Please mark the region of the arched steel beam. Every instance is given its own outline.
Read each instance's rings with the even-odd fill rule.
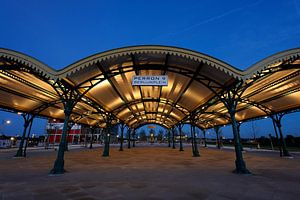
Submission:
[[[262,105],[271,101],[276,100],[282,97],[298,92],[300,92],[300,86],[298,87],[292,88],[281,93],[277,95],[272,97],[258,102],[252,101],[250,99],[243,97],[241,98],[241,102],[244,103],[254,106],[260,109],[266,113],[268,115],[270,115],[274,113],[275,111],[272,110],[266,106]],[[247,108],[248,107],[237,110],[240,111]]]
[[[1,70],[10,71],[10,70],[21,71],[29,73],[34,75],[40,79],[48,83],[48,80],[52,79],[48,76],[47,76],[46,72],[43,72],[43,71],[36,68],[34,68],[34,64],[21,60],[14,60],[13,58],[5,57],[0,57],[6,62],[11,64],[9,65],[3,65],[1,66]]]
[[[148,98],[146,99],[140,99],[133,101],[132,101],[128,103],[130,104],[126,105],[123,104],[113,110],[112,113],[116,113],[117,114],[119,113],[127,107],[127,106],[132,106],[140,103],[147,102],[155,102],[170,105],[172,107],[174,107],[180,112],[184,115],[190,114],[189,113],[189,111],[185,108],[178,104],[174,104],[172,101],[164,100],[159,101],[159,99]]]
[[[245,90],[255,83],[255,82],[265,78],[268,76],[272,75],[273,73],[290,69],[296,69],[300,67],[300,65],[291,65],[290,63],[296,60],[298,58],[293,58],[288,60],[287,60],[280,65],[274,68],[266,69],[263,70],[259,72],[250,79],[251,80],[246,82],[242,81],[237,81],[237,83],[235,83],[231,84],[231,86],[221,92],[218,93],[211,89],[209,89],[215,93],[215,96],[211,98],[208,102],[214,102],[212,103],[208,103],[208,104],[204,106],[202,105],[198,107],[198,108],[194,110],[195,113],[199,113],[203,112],[209,107],[215,103],[219,101],[223,101],[224,96],[231,91],[231,87],[237,87],[238,101],[239,103],[240,101],[241,96]],[[298,76],[297,72],[290,75],[293,76]],[[281,81],[285,79],[283,77]],[[288,77],[289,76],[285,77],[288,78]],[[271,87],[271,86],[272,85],[268,86]]]
[[[136,125],[134,124],[145,123],[150,123],[155,122],[159,123],[164,124],[171,127],[174,126],[175,123],[174,122],[169,120],[170,119],[165,119],[164,121],[160,121],[155,118],[150,118],[146,119],[138,120],[134,122],[130,125],[130,127],[134,127]]]
[[[102,72],[106,74],[106,77],[104,77],[104,74],[99,74],[83,82],[77,86],[75,87],[84,89],[84,92],[80,95],[83,96],[94,87],[98,84],[107,79],[123,73],[134,71],[136,71],[137,69],[134,68],[134,66],[128,66],[126,67],[120,67],[117,69],[112,70],[104,72]],[[168,66],[166,70],[175,73],[183,75],[190,78],[193,78],[200,83],[212,91],[216,92],[216,90],[222,90],[224,86],[222,84],[218,83],[214,80],[209,78],[209,77],[199,74],[195,77],[194,74],[195,72],[193,71],[178,67],[172,66]],[[157,70],[164,70],[166,66],[162,65],[151,65],[147,64],[149,65],[138,65],[138,70]],[[90,84],[86,86],[87,82],[91,83]]]
[[[275,81],[268,84],[264,85],[264,87],[262,87],[258,89],[257,89],[250,93],[242,97],[247,98],[249,98],[254,95],[258,94],[263,91],[272,87],[283,82],[296,77],[300,75],[300,70],[299,70],[295,72],[294,72]]]
[[[100,71],[102,71],[104,74],[104,78],[106,78],[106,79],[109,83],[115,92],[119,97],[125,104],[126,105],[128,105],[128,103],[127,99],[122,96],[118,89],[107,75],[106,76],[105,70],[102,65],[98,62],[97,61],[96,65]],[[130,107],[131,106],[127,106],[127,107],[131,112],[134,116],[135,114]]]
[[[208,114],[213,115],[223,118],[224,118],[228,120],[230,120],[230,117],[227,115],[226,114],[213,111],[210,112],[206,111],[204,112],[203,112],[198,115],[196,115],[196,120],[198,118],[199,119],[201,115],[207,115],[205,114],[210,115]]]
[[[135,120],[137,121],[134,123],[137,123],[141,121],[146,121],[153,120],[158,121],[164,123],[168,122],[169,123],[174,124],[178,123],[178,120],[174,121],[174,119],[166,118],[160,118],[163,120],[158,120],[158,117],[154,118],[149,118],[143,119],[145,118],[139,119],[137,119],[133,117],[131,118],[127,121],[126,120],[126,124],[130,124]]]
[[[154,123],[156,122],[152,123],[145,123],[137,124],[137,126],[133,127],[133,128],[137,130],[138,129],[142,127],[143,126],[151,124],[155,124],[162,127],[166,129],[170,129],[171,128],[166,125],[159,123]]]
[[[0,69],[0,73],[17,81],[30,87],[43,92],[44,93],[49,95],[58,97],[57,94],[47,90],[42,87],[41,87],[37,85],[35,85],[31,82],[24,79],[19,76],[16,75],[12,73],[8,70],[4,70]]]
[[[155,114],[156,116],[159,115],[164,116],[167,118],[165,119],[170,119],[172,121],[176,123],[180,121],[181,120],[179,120],[172,116],[167,113],[161,112],[144,112],[144,111],[140,114],[142,115],[138,115],[137,118],[133,117],[130,118],[130,116],[126,121],[125,119],[125,123],[131,124],[129,123],[135,119],[139,120],[139,118],[148,114]],[[160,117],[155,117],[158,118],[162,118]]]
[[[102,74],[99,74],[95,76],[90,79],[83,82],[75,87],[75,88],[79,89],[83,89],[84,91],[81,95],[82,97],[95,86],[105,80],[120,74],[137,70],[134,66],[126,67],[120,67],[116,69],[109,71],[102,72]],[[197,81],[206,87],[215,92],[217,92],[214,90],[222,90],[223,88],[222,84],[218,83],[214,80],[209,78],[209,77],[199,74],[196,77],[194,74],[195,72],[193,71],[178,67],[174,66],[168,66],[167,67],[166,71],[170,71],[171,72],[180,74],[195,80]],[[167,66],[158,65],[138,65],[138,70],[163,70]],[[90,84],[86,86],[87,82],[91,83]],[[106,77],[104,77],[104,72],[106,75]]]

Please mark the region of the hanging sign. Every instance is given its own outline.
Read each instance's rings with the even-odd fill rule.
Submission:
[[[135,86],[167,86],[168,84],[168,76],[166,75],[160,75],[158,76],[133,76],[132,81],[132,85]]]

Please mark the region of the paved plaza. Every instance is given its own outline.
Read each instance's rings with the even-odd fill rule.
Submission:
[[[248,167],[254,175],[241,175],[233,174],[235,156],[233,150],[200,149],[201,157],[191,157],[191,148],[187,147],[183,152],[166,147],[143,147],[139,146],[119,152],[117,147],[111,148],[111,157],[102,157],[102,148],[88,149],[73,149],[65,154],[65,167],[68,172],[62,175],[48,176],[48,172],[52,168],[57,152],[52,150],[42,151],[37,150],[28,152],[28,158],[12,158],[14,151],[0,151],[0,200],[27,199],[47,199],[51,200],[70,199],[84,200],[101,199],[214,199],[264,199],[268,200],[275,199],[299,199],[300,193],[300,160],[297,156],[293,159],[280,158],[277,153],[251,152],[244,153],[244,157]]]

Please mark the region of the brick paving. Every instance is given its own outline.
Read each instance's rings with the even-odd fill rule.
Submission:
[[[0,200],[27,199],[49,199],[53,200],[66,199],[86,200],[101,199],[151,199],[155,200],[162,199],[209,199],[213,200],[220,199],[264,199],[269,200],[274,199],[299,199],[300,193],[300,160],[297,156],[293,159],[281,158],[277,154],[247,153],[243,154],[248,168],[254,174],[250,175],[238,175],[231,172],[234,168],[234,152],[230,150],[200,149],[201,157],[196,158],[191,156],[191,147],[186,147],[184,152],[165,147],[139,147],[129,149],[125,148],[123,152],[119,152],[117,148],[111,148],[111,156],[105,158],[101,156],[103,148],[90,149],[76,149],[65,153],[65,167],[68,172],[63,175],[53,176],[47,176],[53,164],[57,152],[52,150],[37,152],[28,152],[28,158],[12,158],[15,152],[8,151],[0,153]]]

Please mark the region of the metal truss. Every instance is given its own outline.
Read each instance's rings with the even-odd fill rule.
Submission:
[[[168,120],[173,123],[175,123],[175,124],[179,122],[180,121],[167,113],[161,112],[146,112],[144,111],[140,113],[140,115],[133,117],[129,117],[126,121],[125,119],[125,123],[129,124],[131,124],[129,123],[135,119],[141,120],[142,118],[148,114],[155,114],[156,116],[156,118],[154,118],[158,121],[157,119],[160,118],[162,119],[160,121],[164,120]],[[165,117],[165,119],[162,117],[157,117],[157,115],[160,115]],[[148,119],[147,117],[146,119]]]
[[[144,98],[145,99],[140,99],[129,102],[126,104],[121,105],[113,110],[112,113],[116,113],[117,114],[121,112],[123,110],[129,106],[129,107],[140,103],[151,102],[155,102],[168,105],[172,107],[173,108],[175,108],[180,112],[185,115],[189,114],[189,111],[185,108],[180,105],[168,100],[162,99]]]
[[[150,124],[147,122],[139,122],[138,124],[137,122],[135,126],[132,127],[137,130],[137,129],[142,128],[140,127]],[[153,124],[164,127],[166,129],[170,129],[171,127],[165,124],[158,122],[151,122],[151,124]]]

